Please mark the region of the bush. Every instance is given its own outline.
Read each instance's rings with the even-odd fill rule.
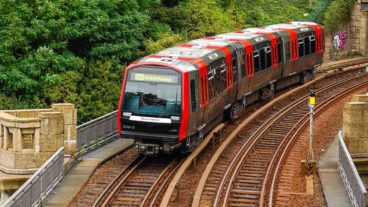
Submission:
[[[342,24],[345,24],[349,22],[351,18],[351,14],[353,5],[355,4],[356,0],[334,0],[327,9],[326,13],[325,13],[323,22],[326,28],[326,31],[331,34],[339,30],[339,26]]]

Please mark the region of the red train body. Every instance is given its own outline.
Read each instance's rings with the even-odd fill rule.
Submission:
[[[322,63],[322,59],[324,48],[324,31],[322,26],[311,22],[291,22],[291,23],[272,25],[264,27],[246,29],[242,31],[194,40],[140,59],[128,66],[125,72],[121,93],[118,112],[118,130],[121,137],[135,139],[137,151],[145,155],[157,154],[162,151],[168,153],[180,149],[184,152],[190,152],[202,141],[203,136],[226,117],[235,118],[244,107],[258,100],[272,97],[274,92],[294,84],[306,82],[313,78],[314,68]]]

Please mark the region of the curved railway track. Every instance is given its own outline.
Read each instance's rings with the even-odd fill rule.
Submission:
[[[208,165],[199,183],[193,202],[193,206],[265,206],[267,200],[272,204],[273,194],[277,176],[282,161],[289,147],[295,138],[298,131],[305,126],[308,120],[308,107],[306,107],[307,96],[300,95],[289,100],[290,103],[283,107],[274,107],[266,113],[264,113],[248,126],[246,132],[242,126],[236,130],[232,134],[238,137],[232,144],[225,142],[215,154],[221,154],[226,156],[214,156]],[[336,94],[344,95],[352,90],[356,87],[360,87],[364,83],[363,74],[351,74],[346,76],[350,76],[336,81],[333,77],[329,84],[325,84],[316,87],[319,103],[319,110],[336,98]]]
[[[340,66],[338,70],[326,69],[324,73],[319,70],[320,75],[310,83],[279,96],[280,101],[266,103],[262,108],[267,110],[258,110],[252,113],[236,127],[232,125],[219,124],[186,159],[168,158],[163,157],[153,158],[140,157],[125,168],[120,171],[119,175],[110,176],[104,184],[104,190],[101,194],[101,188],[87,199],[95,206],[159,206],[168,206],[173,193],[179,181],[191,164],[196,162],[197,157],[211,141],[217,140],[223,129],[225,134],[231,134],[220,141],[221,144],[209,162],[199,182],[193,201],[193,206],[222,206],[236,204],[236,196],[240,195],[240,199],[258,200],[254,205],[278,204],[282,205],[282,201],[273,199],[278,192],[277,187],[278,171],[283,159],[293,142],[280,140],[280,137],[285,137],[287,129],[289,130],[288,136],[293,138],[298,130],[294,125],[304,118],[306,112],[296,112],[289,117],[283,107],[287,103],[300,101],[304,107],[306,104],[305,99],[306,89],[311,86],[319,88],[319,93],[323,93],[323,87],[317,86],[322,79],[331,83],[343,78],[332,78],[334,74],[345,72]],[[349,75],[344,81],[356,79],[356,75]],[[232,161],[237,153],[230,152],[229,149],[240,152],[238,158]],[[253,188],[244,189],[240,187],[254,184]],[[274,123],[285,121],[286,122],[270,128]],[[354,71],[364,66],[360,65],[350,70]],[[278,146],[285,146],[285,150],[277,149]],[[257,190],[267,188],[267,191]],[[238,205],[245,206],[240,201]],[[344,67],[353,66],[353,63]],[[358,62],[354,65],[364,63]],[[284,115],[279,114],[284,111]],[[246,125],[247,130],[243,130]],[[239,144],[239,140],[244,144]]]

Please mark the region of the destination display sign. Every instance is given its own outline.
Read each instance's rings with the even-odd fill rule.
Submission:
[[[131,77],[131,80],[136,81],[154,82],[161,83],[165,83],[178,84],[178,76],[172,75],[153,74],[139,73],[132,73]]]

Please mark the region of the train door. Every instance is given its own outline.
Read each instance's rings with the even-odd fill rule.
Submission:
[[[237,92],[238,88],[238,57],[237,50],[234,50],[231,55],[231,62],[228,66],[228,76],[230,76],[231,77],[228,84],[229,88],[228,86],[228,95],[227,106],[231,106],[231,105],[236,99]]]
[[[190,73],[189,80],[189,108],[190,114],[188,124],[188,135],[192,135],[198,132],[197,131],[197,130],[201,123],[200,120],[201,120],[200,113],[200,89],[199,84],[200,86],[199,77],[199,71],[195,71]]]
[[[217,118],[223,113],[223,108],[222,103],[226,101],[227,97],[223,95],[226,90],[226,86],[227,82],[226,77],[226,65],[224,57],[210,63],[207,68],[208,78],[208,82],[207,86],[208,90],[208,105],[206,106],[204,118],[206,124],[213,123],[215,118]]]
[[[251,84],[252,88],[252,92],[256,91],[268,85],[272,80],[273,76],[272,59],[271,48],[269,44],[261,44],[263,45],[258,45],[253,52],[254,68],[254,75],[252,78]]]

